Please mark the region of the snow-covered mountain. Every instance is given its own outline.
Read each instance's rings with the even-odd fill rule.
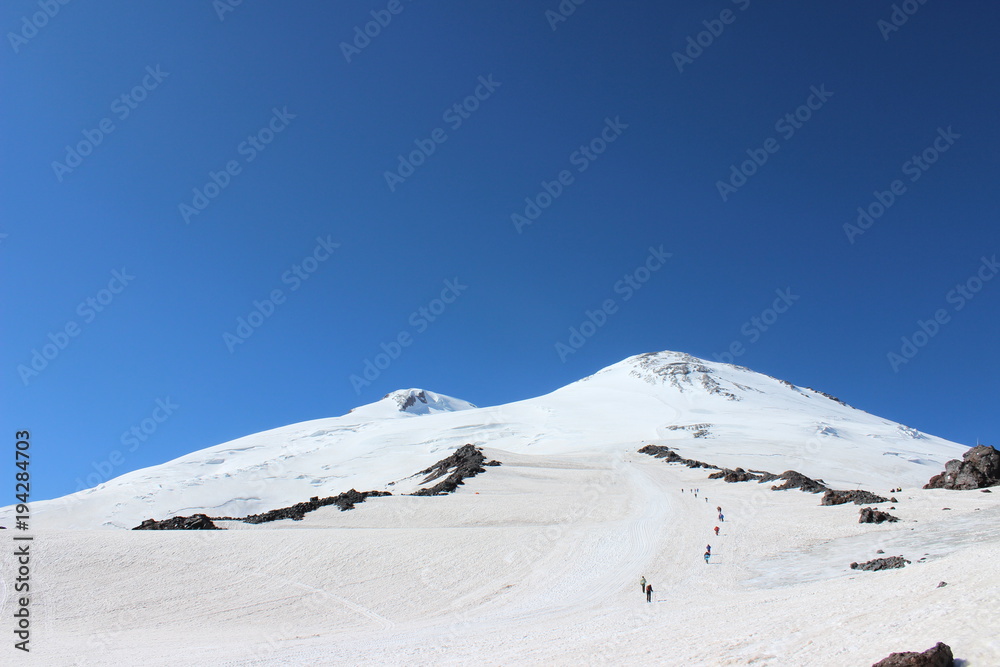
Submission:
[[[967,449],[851,407],[832,397],[742,368],[666,352],[632,357],[544,396],[486,409],[421,389],[402,390],[338,417],[295,424],[248,436],[114,479],[93,489],[32,505],[31,618],[39,641],[30,648],[43,664],[271,666],[349,664],[741,665],[838,667],[873,663],[894,651],[924,651],[939,641],[953,647],[957,665],[1000,665],[1000,641],[990,629],[1000,622],[1000,494],[919,487]],[[812,493],[770,490],[771,484],[735,483],[637,451],[647,444],[666,445],[684,457],[722,466],[781,473],[791,468],[843,491],[861,486],[894,498],[876,506],[896,521],[861,523],[857,504],[825,506]],[[218,520],[219,530],[114,530],[179,515],[241,516],[281,508],[282,519],[264,523]],[[468,466],[453,452],[468,442],[482,448],[482,455],[497,462],[446,495],[415,495]],[[289,506],[353,489],[392,493],[367,499],[348,512],[317,499],[306,514],[287,515]],[[0,551],[0,609],[9,614],[22,557],[12,549]],[[904,568],[882,571],[854,570],[859,563],[884,564],[883,556]],[[649,598],[635,589],[641,577],[653,587]]]
[[[33,505],[35,524],[50,528],[134,527],[145,519],[204,513],[214,516],[243,516],[353,489],[388,490],[467,442],[488,449],[493,457],[503,461],[505,453],[543,455],[631,452],[648,443],[668,445],[684,456],[723,466],[782,472],[791,468],[839,488],[874,488],[921,485],[967,448],[848,406],[833,397],[740,367],[707,361],[674,351],[634,356],[547,395],[495,407],[479,408],[466,401],[419,389],[399,390],[341,416],[294,424],[244,437],[117,477],[97,487]],[[0,526],[10,518],[11,507],[0,510]]]

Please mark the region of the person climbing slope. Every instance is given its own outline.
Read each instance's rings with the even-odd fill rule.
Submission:
[[[720,530],[719,526],[715,526],[714,529],[714,531],[717,537],[719,534],[719,530]]]
[[[706,552],[704,555],[704,559],[706,564],[709,564],[709,560],[711,555],[710,552],[706,551]]]
[[[651,585],[647,585],[645,589],[647,603],[651,603],[651,597],[653,590]]]
[[[706,547],[706,553],[710,554],[711,552],[711,546],[709,543]]]
[[[640,580],[640,588],[641,592],[644,592],[647,584],[646,578],[643,575]]]

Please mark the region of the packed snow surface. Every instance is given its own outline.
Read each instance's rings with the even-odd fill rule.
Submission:
[[[32,659],[51,665],[514,665],[869,665],[895,651],[922,651],[943,640],[968,667],[1000,665],[1000,492],[920,490],[919,486],[965,448],[841,404],[831,397],[743,369],[667,352],[631,358],[545,396],[487,409],[422,390],[405,390],[336,418],[307,422],[252,435],[109,481],[94,489],[33,506]],[[648,443],[669,445],[687,458],[778,473],[792,468],[837,488],[864,488],[895,497],[895,524],[859,524],[857,505],[819,506],[819,495],[707,479],[707,473],[636,453]],[[236,517],[350,489],[390,489],[394,496],[370,499],[348,512],[329,506],[296,520],[256,525],[222,521],[223,531],[126,531],[144,519],[199,512]],[[468,480],[452,496],[399,496],[397,487],[412,488],[412,476],[468,442],[502,464]],[[10,619],[14,593],[8,574],[17,570],[12,550],[0,550],[0,612]],[[911,560],[903,570],[857,572],[848,565],[876,558],[879,550]],[[654,587],[651,603],[636,589],[641,575]],[[0,648],[0,663],[14,664],[13,641]],[[709,564],[701,556],[711,543]]]

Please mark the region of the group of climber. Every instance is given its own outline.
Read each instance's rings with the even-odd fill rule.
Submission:
[[[706,550],[704,556],[705,563],[708,564],[710,560],[711,554],[711,545],[709,544],[706,546]],[[718,517],[719,523],[724,522],[724,517],[721,506],[717,506]],[[717,524],[713,529],[716,536],[720,535],[719,534],[720,528]]]
[[[652,603],[652,597],[653,589],[644,576],[640,577],[640,591],[645,594],[647,603]],[[710,563],[712,545],[707,543],[705,552],[703,557],[706,564]],[[721,523],[724,522],[724,516],[721,505],[716,507],[718,521]],[[720,528],[717,524],[713,529],[716,536],[720,535]],[[698,489],[691,489],[692,493],[697,497]],[[685,489],[681,489],[682,494]]]

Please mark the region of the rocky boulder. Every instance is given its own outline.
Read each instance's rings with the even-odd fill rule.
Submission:
[[[815,480],[793,470],[788,470],[777,477],[784,480],[784,484],[771,486],[772,490],[784,490],[798,488],[805,492],[816,493],[828,490],[828,487],[820,480]]]
[[[874,523],[879,524],[885,522],[896,522],[900,520],[896,517],[891,515],[886,512],[879,511],[869,507],[863,507],[860,511],[859,523]]]
[[[220,530],[210,518],[203,514],[196,514],[189,517],[177,516],[161,521],[157,521],[153,519],[144,520],[139,526],[133,528],[132,530]]]
[[[951,667],[955,664],[951,648],[946,644],[938,642],[935,646],[922,653],[906,652],[893,653],[886,658],[872,665],[872,667]]]
[[[991,446],[977,445],[964,453],[962,460],[954,459],[946,463],[944,472],[931,478],[924,488],[929,489],[940,488],[958,490],[979,489],[987,487],[1000,485],[1000,451]]]
[[[733,470],[729,469],[724,469],[709,475],[709,479],[721,479],[728,483],[735,483],[760,480],[763,476],[746,471],[739,467]]]
[[[902,568],[911,561],[907,560],[901,556],[894,556],[886,558],[877,558],[861,564],[853,561],[850,565],[851,570],[874,571],[880,571],[884,570]]]
[[[862,490],[853,490],[843,491],[827,490],[821,501],[821,505],[826,506],[838,505],[853,502],[858,505],[867,504],[874,504],[888,502],[887,499],[870,492]]]

